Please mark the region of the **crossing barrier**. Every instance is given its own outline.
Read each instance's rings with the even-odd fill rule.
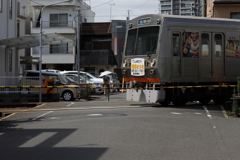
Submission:
[[[0,88],[100,88],[104,89],[108,88],[113,89],[137,89],[133,87],[130,88],[126,87],[97,87],[89,86],[91,87],[83,86],[82,86],[78,84],[76,84],[80,86],[68,86],[70,85],[66,86],[37,86],[39,85],[33,86],[0,86]],[[139,88],[142,89],[160,89],[177,88],[212,88],[225,87],[223,88],[230,87],[237,87],[237,85],[201,85],[199,86],[163,86],[155,87]],[[90,85],[89,83],[88,85]]]

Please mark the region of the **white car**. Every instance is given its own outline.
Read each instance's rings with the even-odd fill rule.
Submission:
[[[66,77],[66,76],[59,73],[47,72],[42,71],[42,78],[47,78],[54,79],[55,86],[56,85],[66,86],[66,88],[63,87],[63,88],[54,89],[54,93],[58,93],[65,101],[72,101],[80,98],[80,90],[79,85],[73,85],[69,84],[71,83]],[[19,86],[35,86],[39,85],[39,71],[31,70],[26,70],[23,77],[22,76],[19,82]],[[21,94],[29,94],[33,92],[39,92],[39,89],[37,88],[22,88],[21,90]]]
[[[105,91],[101,88],[99,88],[103,86],[102,83],[103,85],[103,80],[102,78],[98,78],[91,74],[87,72],[80,71],[80,75],[82,78],[81,83],[87,83],[91,84],[92,87],[97,87],[95,88],[94,88],[94,92],[98,94],[101,94]],[[78,75],[78,71],[62,71],[59,73],[64,74],[74,74]]]

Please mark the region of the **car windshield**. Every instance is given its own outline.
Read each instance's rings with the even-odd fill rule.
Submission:
[[[60,78],[63,83],[69,83],[69,80],[67,79],[65,75],[59,75]]]
[[[125,55],[145,55],[156,54],[157,42],[158,38],[159,28],[158,26],[152,26],[150,27],[141,27],[143,28],[129,30],[128,33],[127,41]]]
[[[71,75],[66,75],[66,77],[75,83],[78,83],[78,75],[73,74]],[[83,83],[83,79],[80,74],[80,83]]]

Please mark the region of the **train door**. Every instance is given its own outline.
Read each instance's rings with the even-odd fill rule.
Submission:
[[[181,49],[180,45],[181,33],[179,32],[172,32],[172,36],[170,37],[172,37],[171,41],[172,47],[171,46],[172,50],[171,49],[172,53],[172,77],[173,79],[177,79],[181,78],[181,54],[180,49]]]
[[[211,79],[212,72],[211,61],[212,61],[211,54],[211,33],[201,33],[201,42],[199,58],[200,59],[199,68],[199,74],[200,80],[206,81]]]
[[[225,66],[224,61],[224,35],[221,33],[212,33],[212,78],[215,79],[221,78],[224,77],[224,70]]]
[[[200,56],[199,70],[199,74],[200,80],[207,81],[211,79],[215,79],[222,78],[224,75],[224,56],[223,52],[224,48],[224,35],[221,33],[202,33],[201,36],[201,41],[200,52],[199,56]]]

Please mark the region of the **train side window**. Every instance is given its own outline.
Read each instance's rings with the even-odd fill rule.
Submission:
[[[172,52],[173,56],[179,56],[180,47],[179,43],[180,45],[180,34],[178,33],[173,33],[172,38]]]
[[[221,57],[222,55],[223,41],[222,34],[215,34],[214,37],[214,56],[217,57]]]
[[[209,34],[203,33],[201,36],[201,56],[206,56],[204,57],[209,56]]]

